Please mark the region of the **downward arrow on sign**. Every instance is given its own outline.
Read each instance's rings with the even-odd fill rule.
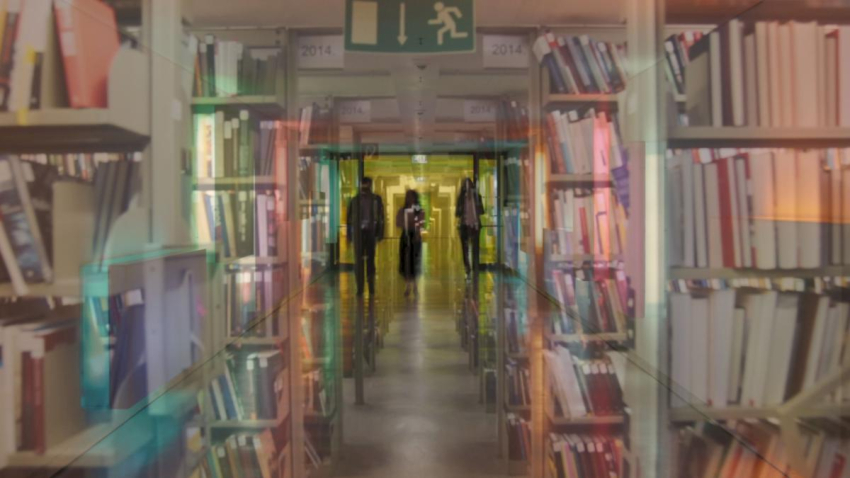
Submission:
[[[405,3],[400,3],[400,24],[399,28],[400,33],[398,39],[400,45],[404,45],[408,39],[406,35],[406,7]]]

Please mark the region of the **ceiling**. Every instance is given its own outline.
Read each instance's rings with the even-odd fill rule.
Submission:
[[[195,25],[200,26],[270,26],[343,28],[345,0],[191,0]],[[625,0],[476,0],[476,18],[479,27],[556,25],[582,23],[619,23],[623,21]]]

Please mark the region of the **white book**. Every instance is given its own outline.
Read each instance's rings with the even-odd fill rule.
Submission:
[[[775,212],[774,195],[774,160],[773,155],[770,151],[760,150],[750,154],[749,163],[751,188],[749,192],[752,201],[753,223],[753,248],[755,252],[754,262],[756,267],[760,269],[775,269],[777,265],[777,242],[774,216]]]
[[[765,22],[756,22],[755,27],[755,42],[756,78],[758,97],[758,126],[767,127],[771,126],[771,73],[769,59],[770,57],[768,45],[768,24]]]
[[[767,380],[768,364],[774,313],[776,308],[777,294],[774,290],[758,294],[750,294],[743,298],[743,304],[746,311],[747,321],[750,326],[747,335],[745,370],[742,382],[742,407],[760,407],[764,402],[765,384]]]
[[[850,25],[842,25],[838,27],[837,55],[838,61],[837,69],[838,71],[838,92],[839,104],[838,108],[839,126],[844,127],[850,127]]]
[[[264,194],[256,194],[257,226],[256,232],[257,236],[258,255],[266,258],[269,254],[268,213],[268,205],[267,203],[270,198]]]
[[[214,177],[224,177],[226,173],[225,168],[225,150],[224,145],[225,138],[224,131],[225,115],[223,111],[216,111],[214,119],[215,123],[214,124],[213,143],[214,147],[213,154],[213,171]]]
[[[580,130],[583,137],[586,150],[586,154],[582,158],[585,163],[583,167],[586,174],[594,174],[594,161],[596,154],[595,150],[597,146],[595,136],[596,126],[595,114],[592,109],[588,114],[588,115],[579,122],[581,128]]]
[[[818,370],[820,362],[820,357],[823,351],[823,344],[827,339],[826,335],[827,327],[827,317],[829,310],[829,296],[819,296],[817,300],[817,306],[813,317],[803,317],[803,320],[810,320],[814,321],[806,360],[806,364],[802,388],[804,390],[812,386],[816,381],[818,377]]]
[[[710,163],[704,166],[705,180],[706,223],[707,231],[708,253],[708,264],[710,268],[719,269],[724,268],[723,253],[721,217],[719,190],[719,175],[717,163]]]
[[[734,157],[721,159],[726,162],[726,171],[729,188],[729,197],[730,205],[733,242],[733,248],[734,266],[739,268],[743,266],[742,249],[742,232],[739,215],[740,209],[738,203],[738,191],[736,167],[736,161]]]
[[[709,333],[707,337],[710,345],[709,356],[709,378],[708,402],[711,407],[725,407],[728,403],[730,367],[732,357],[733,333],[735,302],[735,289],[730,289],[713,291],[709,298]]]
[[[684,225],[683,250],[684,256],[683,267],[694,267],[695,263],[695,240],[696,235],[695,224],[695,217],[694,194],[695,189],[694,182],[695,181],[693,161],[690,156],[686,154],[681,159],[682,175],[681,173],[682,182],[683,202],[682,206],[683,210]]]
[[[812,128],[819,126],[820,113],[819,109],[818,94],[821,77],[819,73],[820,62],[818,58],[818,27],[816,22],[791,22],[789,26],[792,64],[791,69],[792,102],[794,106],[792,122],[789,126]]]
[[[708,267],[708,241],[706,225],[706,199],[704,189],[705,185],[703,175],[704,166],[700,164],[693,164],[693,175],[694,207],[696,255],[697,268],[704,268]]]
[[[691,312],[689,316],[691,321],[691,328],[690,351],[691,355],[690,366],[690,395],[692,403],[701,404],[707,403],[709,399],[709,366],[710,362],[709,347],[709,299],[693,297],[691,303]]]
[[[806,268],[816,268],[822,266],[823,246],[823,230],[825,223],[822,200],[824,189],[822,180],[823,176],[820,159],[820,151],[814,150],[798,150],[796,154],[796,190],[797,194],[796,209],[796,220],[797,226],[799,267]]]
[[[709,49],[710,64],[710,76],[712,119],[712,125],[716,127],[723,127],[723,121],[722,73],[721,69],[722,61],[721,62],[722,54],[720,34],[716,29],[709,34],[710,50]]]
[[[576,417],[587,416],[587,410],[585,408],[577,375],[576,374],[575,365],[569,350],[563,347],[557,347],[556,351],[560,362],[563,374],[562,376],[566,378],[566,388],[565,392],[567,396],[570,415]]]
[[[743,43],[743,55],[744,85],[744,97],[746,105],[745,112],[745,124],[753,127],[759,125],[759,93],[758,88],[756,46],[756,35],[751,33],[744,36]]]
[[[684,407],[689,401],[687,394],[690,388],[691,360],[692,355],[690,347],[691,339],[691,296],[687,293],[670,293],[671,339],[671,407]]]
[[[842,321],[839,315],[839,309],[836,307],[831,307],[827,310],[824,332],[824,338],[821,344],[820,355],[818,361],[818,369],[816,378],[816,382],[827,376],[835,360],[833,355],[840,355],[840,344],[836,350],[834,337],[840,334],[840,324]]]
[[[773,73],[779,78],[781,113],[780,125],[786,127],[793,127],[796,123],[796,118],[798,106],[795,104],[794,87],[794,51],[791,31],[791,27],[789,23],[783,23],[778,26],[778,41],[779,69]]]
[[[727,387],[727,400],[729,404],[739,403],[740,399],[741,383],[741,378],[743,374],[743,368],[744,346],[747,336],[747,329],[746,314],[744,308],[735,308],[732,320],[732,333],[731,352],[729,368],[729,379]]]
[[[783,123],[783,109],[787,106],[783,103],[781,79],[781,69],[779,31],[779,23],[775,21],[771,21],[767,23],[767,49],[768,53],[767,76],[769,82],[770,102],[770,113],[771,117],[769,125],[773,127],[787,126]]]
[[[752,242],[751,243],[752,226],[749,209],[749,197],[747,193],[748,184],[747,163],[748,159],[745,155],[744,157],[739,157],[734,161],[735,179],[735,193],[737,197],[736,203],[738,208],[737,212],[738,228],[740,236],[741,260],[743,267],[749,268],[753,266]]]
[[[732,18],[728,24],[728,40],[729,52],[722,52],[729,55],[729,63],[731,84],[730,86],[732,109],[733,126],[743,126],[746,124],[745,109],[744,84],[743,43],[742,34],[743,24],[738,18]]]
[[[779,295],[772,328],[769,359],[764,395],[764,404],[769,405],[777,405],[784,402],[790,370],[791,360],[794,349],[794,341],[797,329],[797,323],[799,295],[795,293],[784,293]]]
[[[798,199],[797,190],[797,170],[794,150],[786,149],[780,149],[774,154],[775,177],[775,210],[778,250],[778,258],[779,268],[786,269],[799,268],[798,252],[797,203]]]

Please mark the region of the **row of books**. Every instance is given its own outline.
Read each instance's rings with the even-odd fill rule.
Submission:
[[[850,365],[848,350],[848,324],[850,320],[850,303],[827,295],[727,289],[708,292],[670,293],[670,318],[672,337],[670,350],[671,376],[674,385],[671,400],[675,406],[697,403],[720,408],[735,404],[747,407],[774,406],[782,403],[843,367]],[[835,400],[847,399],[849,388],[836,395]]]
[[[276,457],[277,453],[273,436],[271,431],[267,430],[257,434],[237,434],[229,436],[223,443],[213,445],[207,450],[205,459],[200,461],[199,473],[193,476],[205,478],[249,477],[260,478],[274,478],[287,475]]]
[[[196,138],[196,167],[198,177],[222,178],[227,177],[268,176],[274,174],[276,164],[285,162],[287,145],[285,128],[282,121],[264,120],[247,109],[236,111],[219,110],[214,113],[199,113],[194,115]]]
[[[201,244],[219,243],[222,247],[222,255],[227,258],[235,258],[252,256],[263,257],[275,257],[279,254],[278,247],[279,234],[284,233],[277,218],[283,209],[282,198],[275,190],[256,190],[249,188],[245,190],[211,191],[198,191],[195,196],[196,220],[196,229],[198,240]]]
[[[547,453],[549,472],[548,476],[555,478],[569,478],[573,477],[592,478],[607,478],[625,476],[621,474],[624,451],[623,441],[619,437],[608,435],[587,435],[552,433],[548,441],[551,453]]]
[[[506,425],[508,448],[508,459],[511,461],[528,461],[530,456],[531,444],[531,424],[527,419],[520,415],[513,413],[506,413]]]
[[[225,272],[224,287],[224,295],[226,330],[229,337],[278,337],[281,333],[281,327],[277,316],[276,307],[285,295],[284,284],[285,269],[279,267],[269,266],[260,267],[252,265],[232,269]]]
[[[140,153],[52,153],[50,154],[26,154],[20,155],[20,159],[54,167],[61,178],[81,179],[87,181],[93,181],[97,167],[104,163],[124,161],[141,161]]]
[[[671,208],[670,264],[686,267],[781,269],[815,268],[830,264],[849,264],[850,257],[850,150],[843,149],[811,150],[768,149],[746,150],[687,150],[671,153],[668,162],[669,203]]]
[[[304,393],[303,398],[303,410],[305,414],[324,416],[329,415],[333,410],[332,398],[328,390],[328,382],[329,378],[321,367],[307,372],[303,373],[303,389]]]
[[[304,147],[311,145],[318,145],[333,143],[332,125],[332,112],[330,109],[321,107],[315,103],[300,109],[299,135],[299,146]]]
[[[627,162],[622,144],[622,139],[616,113],[607,113],[591,108],[585,111],[573,109],[566,111],[555,109],[549,111],[546,117],[546,134],[550,167],[553,174],[592,174],[598,177],[607,177],[625,166]]]
[[[286,371],[288,364],[288,355],[283,348],[250,353],[244,352],[227,354],[225,371],[212,380],[208,387],[211,405],[216,420],[275,420],[288,413],[289,375]]]
[[[553,92],[575,94],[614,93],[624,90],[629,79],[626,64],[627,54],[625,44],[617,44],[593,40],[586,35],[576,36],[558,36],[548,31],[534,42],[533,50],[538,60],[548,71]]]
[[[551,349],[543,351],[551,393],[554,417],[575,418],[594,416],[618,415],[623,412],[625,405],[623,399],[624,377],[624,369],[618,370],[613,359],[606,354],[598,358],[581,358],[566,346],[557,344]]]
[[[527,352],[527,343],[528,329],[527,318],[523,311],[515,309],[507,308],[504,312],[506,323],[508,353],[515,354],[522,354]]]
[[[9,455],[21,451],[32,451],[39,455],[82,430],[87,424],[85,411],[81,407],[80,372],[80,306],[72,306],[50,311],[45,301],[26,301],[0,306],[0,348],[3,354],[0,364],[0,469],[6,464]]]
[[[685,31],[670,36],[664,41],[665,57],[665,71],[668,81],[674,88],[676,94],[681,95],[686,95],[685,74],[687,66],[690,62],[690,49],[703,37],[703,33],[699,31]]]
[[[850,48],[850,26],[821,26],[814,22],[795,22],[761,21],[750,23],[737,19],[732,19],[695,43],[689,51],[690,61],[685,71],[688,123],[693,126],[810,127],[850,126],[850,57],[844,52]]]
[[[578,268],[573,270],[563,269],[555,269],[552,273],[552,285],[557,301],[565,307],[566,311],[552,318],[550,331],[555,334],[592,334],[604,332],[613,333],[625,333],[627,329],[627,319],[630,315],[630,293],[624,270],[603,268],[587,269]]]
[[[509,101],[504,100],[499,103],[499,118],[503,125],[508,140],[526,141],[528,138],[530,121],[527,107],[514,100]]]
[[[193,95],[197,97],[226,97],[254,95],[275,95],[278,91],[277,83],[282,76],[283,56],[280,47],[250,47],[239,42],[221,40],[210,34],[201,39],[194,35],[189,36],[189,51],[194,53],[194,70]]]
[[[0,3],[0,110],[20,111],[62,107],[83,108],[106,108],[108,77],[112,61],[121,46],[114,12],[110,6],[100,0],[77,0],[73,3],[48,0],[8,0]]]
[[[549,196],[553,229],[551,238],[552,254],[564,260],[574,255],[595,255],[600,260],[624,254],[627,246],[626,238],[628,223],[627,213],[623,205],[610,188],[562,188],[552,187]]]
[[[677,455],[675,476],[731,478],[735,477],[776,478],[791,476],[803,476],[790,466],[788,445],[782,441],[778,426],[766,421],[734,421],[723,425],[710,422],[701,422],[695,426],[681,429],[676,437]],[[843,477],[850,473],[850,459],[846,437],[839,433],[829,434],[821,432],[805,435],[802,453],[807,463],[813,464],[813,474],[809,475],[813,478],[830,478]]]
[[[531,406],[530,372],[527,366],[522,365],[511,359],[508,359],[505,365],[507,398],[507,403],[512,406]]]

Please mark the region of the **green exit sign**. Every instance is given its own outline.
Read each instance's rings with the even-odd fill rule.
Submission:
[[[476,47],[474,12],[474,0],[346,0],[345,50],[350,51],[394,53],[437,53],[474,52]]]

